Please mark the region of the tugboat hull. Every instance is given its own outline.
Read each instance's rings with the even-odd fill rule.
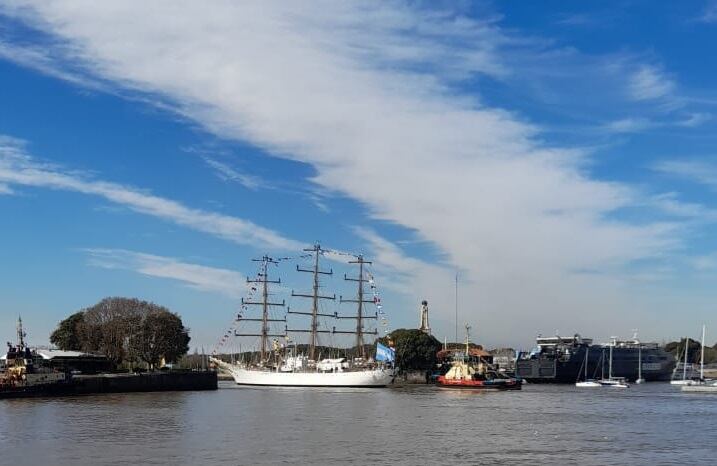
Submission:
[[[520,390],[522,386],[521,382],[515,379],[480,380],[459,380],[447,379],[443,376],[440,376],[437,381],[438,386],[444,388],[464,389],[485,390]]]

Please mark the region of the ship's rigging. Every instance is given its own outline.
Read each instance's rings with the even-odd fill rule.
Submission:
[[[374,300],[365,300],[364,297],[365,292],[364,287],[364,283],[369,281],[364,276],[364,266],[372,263],[364,260],[363,255],[358,255],[356,260],[348,262],[351,264],[358,264],[359,268],[358,278],[349,277],[345,275],[343,280],[357,282],[358,290],[356,299],[344,299],[340,296],[340,302],[348,302],[357,303],[357,314],[350,316],[337,316],[338,319],[356,319],[357,322],[355,331],[338,331],[334,330],[334,333],[356,334],[356,345],[359,355],[362,359],[366,359],[364,343],[364,334],[378,335],[377,329],[373,331],[368,331],[364,330],[364,325],[363,321],[366,319],[378,319],[378,313],[371,315],[364,314],[364,303],[374,303]]]
[[[282,319],[272,319],[269,315],[269,308],[276,306],[285,307],[285,300],[280,303],[269,302],[269,284],[277,284],[281,283],[280,279],[276,280],[270,280],[268,274],[269,264],[278,264],[278,261],[271,258],[266,255],[259,259],[253,259],[254,262],[261,262],[260,272],[257,274],[259,278],[255,279],[247,279],[247,283],[251,283],[260,284],[262,289],[262,301],[253,301],[242,299],[242,306],[258,305],[262,307],[262,318],[245,318],[240,314],[236,319],[240,321],[251,322],[261,322],[261,329],[260,333],[243,333],[235,332],[235,336],[258,336],[261,338],[260,345],[260,360],[264,362],[267,358],[267,346],[269,337],[285,337],[287,334],[274,334],[270,333],[270,322],[282,322],[286,323],[286,316]]]
[[[297,272],[312,273],[312,291],[308,293],[298,293],[292,290],[290,296],[311,300],[311,310],[293,310],[284,302],[271,302],[270,285],[282,283],[280,279],[269,279],[269,267],[291,258],[274,259],[266,255],[260,259],[253,259],[261,264],[256,279],[246,279],[252,291],[261,290],[261,299],[242,299],[242,310],[252,306],[261,307],[261,317],[245,317],[243,313],[237,315],[236,323],[239,327],[244,322],[261,324],[260,330],[253,332],[234,329],[226,333],[220,342],[224,343],[229,333],[239,337],[259,337],[259,355],[261,364],[267,362],[271,354],[269,347],[269,338],[284,338],[288,342],[292,333],[308,334],[308,348],[307,355],[309,360],[316,360],[320,334],[354,334],[356,347],[359,357],[366,360],[365,335],[378,335],[378,329],[370,330],[365,329],[365,320],[374,319],[378,325],[379,313],[384,314],[381,310],[380,298],[375,290],[373,278],[366,270],[366,266],[372,264],[361,255],[352,255],[349,264],[358,266],[358,277],[350,277],[344,273],[344,281],[355,282],[357,286],[356,299],[339,296],[339,303],[356,303],[356,314],[323,313],[319,306],[323,300],[336,301],[336,295],[321,294],[321,276],[333,276],[333,269],[322,270],[319,259],[328,252],[318,244],[304,250],[307,254],[301,257],[311,258],[311,268],[296,267]],[[338,320],[356,320],[356,325],[354,330],[337,330],[336,325],[328,329],[320,329],[320,317],[332,318]],[[287,318],[289,314],[311,317],[308,328],[302,327],[289,328]],[[285,308],[283,319],[270,315],[270,308]],[[370,283],[373,294],[373,299],[366,299],[365,283]],[[376,305],[377,311],[372,314],[367,312],[365,305],[370,303]],[[283,333],[277,330],[275,323],[284,323]],[[387,324],[384,316],[382,322]]]

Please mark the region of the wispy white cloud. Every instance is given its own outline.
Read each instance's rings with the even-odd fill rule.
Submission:
[[[19,46],[4,41],[0,37],[0,59],[8,60],[56,78],[64,80],[80,86],[85,89],[100,90],[110,90],[98,79],[92,78],[85,73],[79,70],[69,69],[62,64],[61,60],[51,54],[54,48],[28,45],[27,44]],[[57,51],[60,58],[64,57],[67,51]]]
[[[95,179],[86,174],[69,171],[58,166],[40,162],[33,158],[26,150],[26,144],[16,139],[0,136],[0,183],[11,186],[15,185],[39,187],[78,192],[99,197],[137,212],[159,218],[180,225],[217,236],[241,244],[247,244],[257,247],[284,250],[294,250],[302,247],[301,243],[285,237],[278,233],[247,220],[188,207],[179,202],[151,194],[133,187]]]
[[[657,171],[670,175],[686,179],[706,186],[717,191],[717,164],[695,159],[676,159],[674,160],[665,160],[655,164],[653,168]]]
[[[699,19],[701,21],[707,23],[717,23],[717,1],[711,0],[707,2],[707,4],[702,14]]]
[[[559,15],[554,23],[561,25],[570,26],[588,26],[593,25],[597,23],[596,18],[588,14],[580,13],[572,13],[568,14]]]
[[[430,283],[449,283],[453,272],[447,267],[434,264],[409,256],[394,243],[381,236],[373,230],[365,227],[355,227],[354,231],[366,244],[377,270],[381,271],[381,276],[387,278],[381,281],[389,288],[407,294],[414,294],[416,289],[425,290],[422,299],[441,295],[430,290],[430,286],[422,286]]]
[[[675,88],[675,84],[673,80],[665,74],[665,72],[656,66],[648,65],[643,65],[636,69],[629,78],[629,94],[632,99],[640,101],[658,99],[670,95]]]
[[[645,117],[632,117],[615,120],[603,125],[602,129],[611,133],[640,133],[664,127],[672,127],[695,128],[702,125],[711,120],[711,114],[698,112],[666,119],[652,119]]]
[[[709,254],[701,256],[693,257],[690,262],[695,269],[703,272],[717,269],[717,255],[713,254]]]
[[[678,193],[674,192],[670,192],[654,196],[649,202],[664,213],[671,216],[686,218],[707,222],[714,222],[717,218],[717,211],[709,208],[702,204],[680,201]]]
[[[184,262],[175,258],[143,253],[121,249],[89,248],[84,250],[88,256],[90,265],[107,269],[129,270],[145,276],[174,280],[179,282],[191,288],[207,292],[218,293],[234,299],[240,299],[245,288],[245,278],[241,273],[231,270]]]
[[[8,185],[1,183],[0,184],[0,195],[9,195],[14,194],[14,192]]]
[[[708,113],[700,112],[690,113],[685,119],[677,122],[677,125],[680,126],[691,128],[697,127],[711,120],[712,119],[712,115]]]
[[[711,253],[693,257],[689,260],[689,264],[696,270],[703,272],[707,272],[717,270],[717,253]]]
[[[405,226],[420,240],[435,245],[450,268],[461,268],[466,278],[462,309],[503,335],[517,333],[510,323],[519,317],[524,324],[523,337],[552,319],[563,319],[570,326],[594,324],[599,314],[603,329],[610,316],[622,316],[632,303],[623,294],[612,272],[637,260],[660,257],[680,244],[673,224],[654,222],[640,225],[618,220],[614,213],[642,202],[638,193],[628,185],[595,179],[588,170],[589,152],[543,143],[540,128],[515,113],[483,104],[479,95],[463,93],[451,85],[465,76],[485,76],[508,81],[523,76],[552,76],[559,82],[575,83],[587,59],[567,49],[536,51],[536,41],[505,34],[491,17],[482,21],[394,2],[292,4],[268,2],[216,2],[211,6],[172,2],[77,3],[12,1],[6,12],[54,36],[70,62],[83,65],[88,72],[131,89],[162,96],[173,103],[180,112],[221,137],[248,141],[280,157],[309,163],[317,170],[313,181],[327,190],[358,200],[374,219]],[[674,91],[674,82],[658,67],[644,66],[631,76],[629,96],[637,101],[661,100]],[[434,265],[406,257],[393,245],[366,233],[362,235],[388,264],[394,261],[422,280],[415,282],[428,290]],[[438,303],[451,302],[450,282],[432,290]],[[182,223],[192,225],[207,213],[185,215],[183,206],[170,218],[193,218]],[[614,83],[623,79],[624,65],[602,72]],[[521,49],[529,64],[518,67],[510,50]],[[274,232],[266,232],[274,245],[295,245]],[[605,274],[587,279],[580,270],[601,270]],[[243,221],[238,227],[242,238],[253,229]],[[572,68],[547,66],[572,60]],[[436,311],[445,317],[451,313],[443,304]],[[151,208],[125,201],[136,210]]]
[[[619,133],[632,133],[641,132],[654,127],[659,125],[658,124],[646,118],[637,117],[635,118],[626,118],[610,122],[604,126],[604,129],[610,132]]]
[[[222,180],[236,182],[248,189],[255,190],[259,189],[263,184],[262,180],[258,177],[241,172],[233,167],[210,157],[207,156],[203,158],[206,164],[212,168]]]
[[[253,190],[270,187],[267,182],[260,177],[243,172],[225,160],[230,158],[228,151],[214,148],[210,146],[205,147],[201,146],[194,146],[184,147],[182,150],[187,153],[193,154],[198,156],[209,166],[219,179],[229,182],[236,182],[248,189]]]

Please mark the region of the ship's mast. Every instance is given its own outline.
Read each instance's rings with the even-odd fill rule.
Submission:
[[[687,337],[686,340],[685,353],[685,357],[683,365],[683,380],[686,380],[688,355],[689,341],[689,337]]]
[[[286,318],[282,319],[272,319],[269,315],[269,309],[273,306],[285,306],[285,302],[277,303],[273,303],[269,301],[269,284],[277,284],[281,283],[281,279],[273,280],[268,279],[268,272],[269,264],[277,264],[279,263],[266,255],[259,259],[253,259],[254,262],[262,262],[257,279],[247,279],[247,283],[253,283],[260,284],[262,288],[262,301],[247,301],[242,298],[242,305],[255,305],[262,306],[262,318],[245,318],[242,316],[237,317],[239,321],[246,321],[261,322],[261,332],[257,334],[243,334],[235,332],[235,336],[259,336],[261,340],[260,347],[260,359],[262,362],[267,360],[267,351],[268,337],[275,336],[285,336],[285,334],[270,334],[270,322],[286,322]]]
[[[466,335],[465,341],[466,353],[465,351],[466,360],[468,361],[470,360],[469,353],[469,346],[470,332],[471,326],[466,323],[465,325]]]
[[[298,329],[289,330],[287,327],[287,332],[306,332],[310,333],[309,351],[308,358],[315,361],[315,353],[318,340],[318,333],[332,333],[332,331],[323,331],[318,329],[318,316],[337,317],[336,313],[332,314],[323,314],[319,312],[319,300],[324,299],[335,300],[335,295],[331,296],[323,296],[319,294],[320,286],[319,275],[333,275],[333,270],[323,271],[319,269],[319,257],[325,252],[321,248],[320,244],[316,243],[313,248],[304,249],[303,251],[312,252],[314,256],[314,265],[312,269],[302,269],[297,264],[297,271],[311,273],[313,274],[313,294],[301,294],[292,292],[292,296],[297,297],[304,297],[312,299],[312,307],[311,312],[302,312],[287,310],[288,313],[308,315],[312,316],[311,326],[310,330]]]
[[[612,337],[610,346],[609,355],[610,359],[609,360],[609,379],[613,378],[612,372],[613,354],[613,347],[615,346],[616,342],[616,337]]]
[[[24,331],[23,328],[21,316],[18,317],[17,330],[17,339],[19,347],[24,348],[25,348],[25,340],[24,340],[27,335]]]
[[[700,369],[700,380],[704,380],[704,360],[705,338],[705,331],[706,329],[704,324],[703,323],[702,330],[701,350]]]
[[[377,319],[379,314],[369,315],[365,315],[363,307],[363,303],[372,303],[373,301],[364,299],[364,283],[369,280],[364,279],[364,266],[373,264],[365,260],[362,255],[358,255],[356,260],[348,262],[351,264],[358,264],[359,268],[359,273],[358,278],[354,278],[344,275],[344,280],[357,282],[358,289],[357,294],[357,299],[345,299],[340,296],[340,302],[348,302],[357,303],[357,314],[354,316],[336,316],[340,319],[356,319],[357,322],[355,331],[336,331],[334,328],[334,333],[349,334],[356,334],[356,345],[360,357],[366,359],[364,344],[364,334],[378,335],[378,331],[365,331],[363,321],[366,319]]]
[[[642,344],[638,342],[638,379],[642,379]]]

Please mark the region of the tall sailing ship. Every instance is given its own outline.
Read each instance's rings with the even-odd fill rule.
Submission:
[[[239,314],[237,321],[242,331],[233,331],[235,337],[259,337],[259,349],[254,360],[235,363],[228,363],[215,357],[211,360],[221,369],[231,374],[237,384],[260,386],[334,387],[384,387],[392,382],[394,375],[392,352],[378,344],[378,358],[368,358],[365,342],[367,335],[376,337],[379,329],[367,330],[365,326],[367,320],[379,320],[378,311],[372,314],[367,312],[366,304],[375,303],[374,299],[366,299],[365,283],[369,281],[364,267],[371,264],[360,255],[354,257],[349,263],[358,267],[358,277],[343,276],[346,281],[356,283],[357,291],[355,299],[338,298],[340,303],[352,303],[356,305],[356,313],[351,315],[321,312],[320,303],[325,300],[336,301],[336,295],[321,295],[320,276],[333,275],[333,270],[321,270],[320,259],[325,252],[318,243],[313,248],[304,250],[312,260],[312,268],[295,267],[297,271],[311,274],[313,278],[312,292],[307,294],[291,292],[291,296],[310,300],[312,308],[308,311],[295,311],[286,306],[285,301],[271,302],[269,285],[281,283],[280,279],[269,279],[270,266],[279,262],[267,256],[254,260],[260,262],[260,270],[256,279],[246,281],[255,288],[261,288],[261,300],[242,300],[242,307],[257,306],[261,308],[261,316],[253,318]],[[323,358],[319,345],[320,334],[354,334],[357,356],[352,358],[343,357]],[[325,329],[320,326],[320,318],[356,321],[355,329],[349,330]],[[310,317],[310,326],[302,328],[289,328],[287,318],[291,315]],[[303,353],[299,353],[299,347],[291,336],[297,334],[308,335],[308,342]],[[283,317],[272,316],[269,311],[274,308],[283,308]],[[259,331],[252,333],[246,330],[252,323],[261,325]],[[284,324],[283,332],[271,329]]]

